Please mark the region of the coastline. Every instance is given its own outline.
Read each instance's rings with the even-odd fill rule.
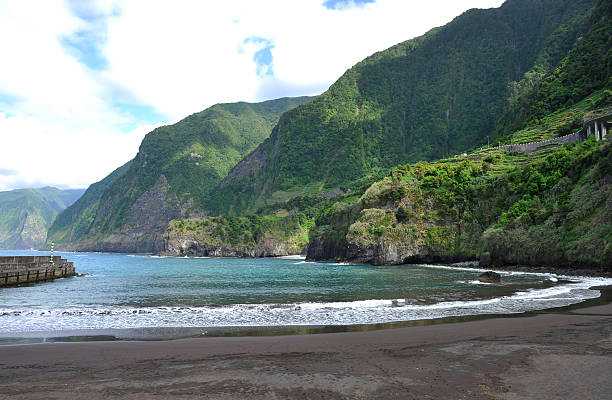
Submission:
[[[495,314],[479,314],[368,324],[330,325],[296,325],[274,326],[176,327],[155,327],[112,329],[87,329],[75,330],[23,332],[11,334],[0,334],[0,346],[23,345],[29,345],[47,343],[63,343],[113,341],[169,341],[187,339],[226,337],[296,336],[341,333],[373,332],[383,330],[447,324],[453,324],[501,318],[510,319],[516,319],[543,314],[553,314],[573,312],[585,308],[597,307],[612,304],[612,285],[610,286],[596,286],[591,288],[600,291],[600,296],[569,305],[519,313]]]
[[[360,332],[328,333],[313,335],[190,338],[167,341],[106,341],[0,346],[0,396],[21,399],[61,398],[68,399],[87,398],[91,400],[111,398],[147,399],[166,397],[224,399],[297,399],[301,398],[360,399],[434,398],[505,399],[603,399],[612,396],[612,381],[608,378],[612,363],[612,305],[609,286],[597,303],[596,298],[589,303],[508,318],[493,317],[476,320]]]

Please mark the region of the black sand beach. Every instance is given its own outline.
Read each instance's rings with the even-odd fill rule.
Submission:
[[[361,332],[285,336],[193,338],[167,341],[105,341],[0,346],[0,398],[5,399],[181,399],[526,399],[612,399],[612,303],[567,310],[558,310],[534,315]]]

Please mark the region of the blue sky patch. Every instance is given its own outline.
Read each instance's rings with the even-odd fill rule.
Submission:
[[[273,76],[273,57],[271,51],[274,47],[273,41],[265,38],[252,36],[244,40],[244,44],[255,44],[261,47],[254,54],[253,59],[257,66],[257,74],[260,76]]]
[[[373,3],[377,0],[326,0],[323,2],[323,6],[329,9],[337,10],[349,8],[354,7],[360,7],[370,3]]]
[[[105,18],[109,16],[114,16],[119,14],[119,11],[116,7],[108,13],[103,12],[96,6],[94,2],[90,2],[81,0],[67,0],[67,3],[72,13],[83,20],[91,22]]]
[[[14,112],[10,111],[13,106],[20,101],[19,97],[9,93],[0,91],[0,112],[3,112],[6,116],[11,117],[15,115]]]
[[[92,3],[74,0],[69,0],[68,4],[72,13],[86,23],[86,27],[83,29],[63,38],[61,42],[64,48],[81,63],[93,70],[102,70],[106,68],[108,63],[102,51],[102,47],[106,41],[107,29],[107,21],[109,17],[118,14],[118,10],[114,10],[109,13],[101,13]]]
[[[108,23],[109,18],[119,15],[119,8],[103,11],[96,7],[94,3],[78,0],[66,0],[72,13],[84,22],[83,29],[62,38],[61,42],[66,51],[74,57],[82,64],[94,71],[100,71],[108,68],[108,61],[102,51],[107,39]],[[123,116],[124,120],[118,127],[122,132],[129,132],[136,128],[143,123],[152,124],[159,124],[167,121],[167,117],[151,106],[135,99],[133,95],[119,86],[108,82],[104,85],[107,92],[104,97],[110,106]]]
[[[63,38],[61,42],[63,46],[71,55],[79,60],[79,62],[94,70],[102,70],[106,68],[108,63],[101,50],[101,43],[98,33],[87,30],[84,30]]]
[[[0,91],[0,107],[5,107],[13,105],[17,102],[19,101],[19,97],[18,97],[7,92]]]

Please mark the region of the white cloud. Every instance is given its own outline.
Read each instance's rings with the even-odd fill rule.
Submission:
[[[85,22],[74,16],[62,1],[16,1],[0,3],[0,48],[2,52],[0,67],[0,95],[9,94],[14,98],[0,109],[0,169],[13,170],[14,174],[0,174],[0,190],[48,184],[71,187],[83,187],[101,178],[133,156],[148,126],[135,121],[120,110],[116,110],[106,96],[107,88],[94,73],[71,56],[61,44],[61,39],[83,28]],[[125,124],[138,124],[132,132],[123,132]]]
[[[242,100],[255,101],[282,95],[316,94],[325,89],[349,67],[368,55],[445,23],[468,8],[499,6],[502,0],[431,0],[424,2],[401,0],[381,0],[360,6],[331,10],[322,6],[323,0],[262,0],[174,1],[102,0],[92,3],[54,1],[0,0],[0,190],[21,186],[48,184],[79,187],[100,179],[133,156],[144,133],[152,128],[152,122],[173,121],[216,103]],[[104,68],[90,69],[61,43],[62,39],[88,29],[95,29],[95,47],[105,59]],[[246,40],[253,36],[271,42],[273,76],[259,74],[253,56],[263,45]],[[131,102],[149,106],[147,118],[124,104]],[[96,15],[95,24],[82,15]],[[15,98],[2,102],[2,94]],[[151,110],[159,115],[151,121]],[[16,173],[2,175],[2,170]]]
[[[17,187],[37,187],[47,185],[53,185],[61,187],[84,187],[93,181],[101,179],[115,168],[126,162],[134,153],[146,132],[152,129],[152,125],[142,125],[134,131],[127,134],[107,131],[98,127],[68,127],[64,124],[38,120],[25,113],[9,117],[0,112],[0,130],[2,137],[2,157],[0,161],[0,168],[9,168],[16,173],[0,174],[0,189],[7,189]]]

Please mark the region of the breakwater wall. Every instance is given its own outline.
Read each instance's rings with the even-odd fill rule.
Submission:
[[[25,283],[41,282],[58,278],[73,276],[76,274],[74,264],[58,256],[4,256],[0,258],[0,287],[7,286],[12,286]]]

